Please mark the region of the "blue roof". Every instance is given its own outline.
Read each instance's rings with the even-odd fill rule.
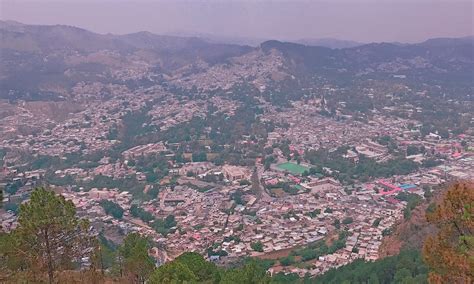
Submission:
[[[417,186],[413,184],[401,184],[399,187],[404,190],[416,188]]]

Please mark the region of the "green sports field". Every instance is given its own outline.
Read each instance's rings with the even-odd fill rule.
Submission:
[[[309,170],[308,168],[294,163],[288,162],[280,164],[277,165],[278,168],[289,172],[293,174],[302,174],[304,171]]]

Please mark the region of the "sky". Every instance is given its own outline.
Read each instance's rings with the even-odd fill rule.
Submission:
[[[366,42],[419,42],[436,37],[457,37],[473,35],[474,0],[319,0],[309,1],[295,0],[291,1],[249,0],[232,1],[228,0],[203,1],[199,0],[166,0],[127,0],[0,0],[0,19],[5,20],[13,20],[28,24],[64,24],[84,28],[95,32],[121,34],[143,31],[148,31],[158,34],[209,34],[219,36],[287,40],[293,40],[317,38],[333,38]]]

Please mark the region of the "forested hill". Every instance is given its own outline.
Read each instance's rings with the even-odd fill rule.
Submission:
[[[463,38],[445,38],[433,39],[417,44],[408,44],[404,45],[389,43],[372,43],[349,48],[337,49],[315,46],[310,46],[273,40],[262,43],[260,47],[263,51],[278,50],[284,55],[288,65],[300,75],[305,73],[316,74],[329,78],[333,75],[345,76],[350,75],[356,78],[383,78],[387,79],[396,74],[403,74],[408,78],[429,82],[441,82],[446,83],[450,80],[454,80],[459,84],[464,84],[472,87],[472,78],[474,55],[472,51],[474,47],[474,37],[465,37]]]
[[[435,204],[441,202],[443,194],[447,189],[437,189],[437,194],[436,199],[433,195],[432,189],[425,189],[425,195],[426,199],[416,198],[416,195],[407,195],[410,204],[405,211],[405,218],[398,223],[387,233],[382,242],[379,253],[382,258],[374,262],[365,262],[362,260],[358,260],[348,265],[335,269],[330,270],[323,275],[316,278],[316,283],[428,283],[428,277],[429,269],[423,258],[422,252],[424,240],[427,236],[436,233],[436,227],[428,222],[427,215],[434,210]]]
[[[448,188],[439,188],[435,189],[427,189],[425,192],[425,199],[420,201],[410,212],[409,217],[399,221],[391,231],[389,235],[385,236],[379,249],[379,253],[382,257],[395,255],[404,249],[415,250],[420,251],[423,247],[423,243],[426,236],[436,233],[436,226],[428,222],[427,218],[427,214],[433,212],[436,204],[442,202],[443,193],[445,193]]]
[[[386,241],[391,242],[399,242],[398,250],[402,247],[400,253],[380,259],[374,262],[366,262],[359,260],[347,265],[329,271],[315,279],[316,283],[469,283],[474,283],[474,237],[472,233],[474,229],[474,189],[472,183],[455,183],[446,188],[441,189],[437,196],[429,197],[427,201],[418,205],[408,216],[404,222],[398,224]]]
[[[365,262],[362,260],[358,260],[348,265],[335,269],[330,270],[323,275],[315,279],[315,283],[333,283],[335,284],[346,283],[411,283],[416,284],[427,283],[427,279],[429,270],[427,266],[423,261],[420,251],[414,250],[406,250],[394,256],[387,257],[374,262]]]
[[[179,86],[192,87],[184,84],[198,75],[208,78],[207,72],[216,66],[238,73],[244,61],[246,70],[261,70],[266,61],[276,58],[265,56],[274,51],[282,56],[283,61],[278,71],[295,78],[301,88],[330,82],[338,85],[369,80],[399,82],[401,77],[408,83],[419,83],[460,88],[472,88],[472,78],[474,62],[474,42],[473,37],[432,39],[418,44],[373,43],[338,49],[283,42],[273,40],[264,42],[257,48],[241,45],[213,43],[199,38],[164,36],[144,32],[122,35],[99,34],[75,27],[61,25],[45,26],[28,25],[0,20],[0,59],[2,63],[0,70],[0,98],[30,98],[29,92],[36,99],[48,100],[67,95],[78,82],[120,83],[130,87],[175,84]],[[133,69],[134,76],[126,76],[117,70],[125,71]],[[272,76],[268,78],[268,87],[279,81]],[[248,78],[257,75],[249,72]]]

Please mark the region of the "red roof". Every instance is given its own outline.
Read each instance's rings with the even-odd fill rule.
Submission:
[[[385,195],[389,195],[402,190],[401,188],[394,185],[390,183],[386,182],[382,180],[380,180],[379,183],[380,184],[390,189],[389,191],[383,191],[379,194]]]
[[[460,152],[456,152],[452,154],[452,156],[453,158],[457,158],[461,156],[462,154]]]

